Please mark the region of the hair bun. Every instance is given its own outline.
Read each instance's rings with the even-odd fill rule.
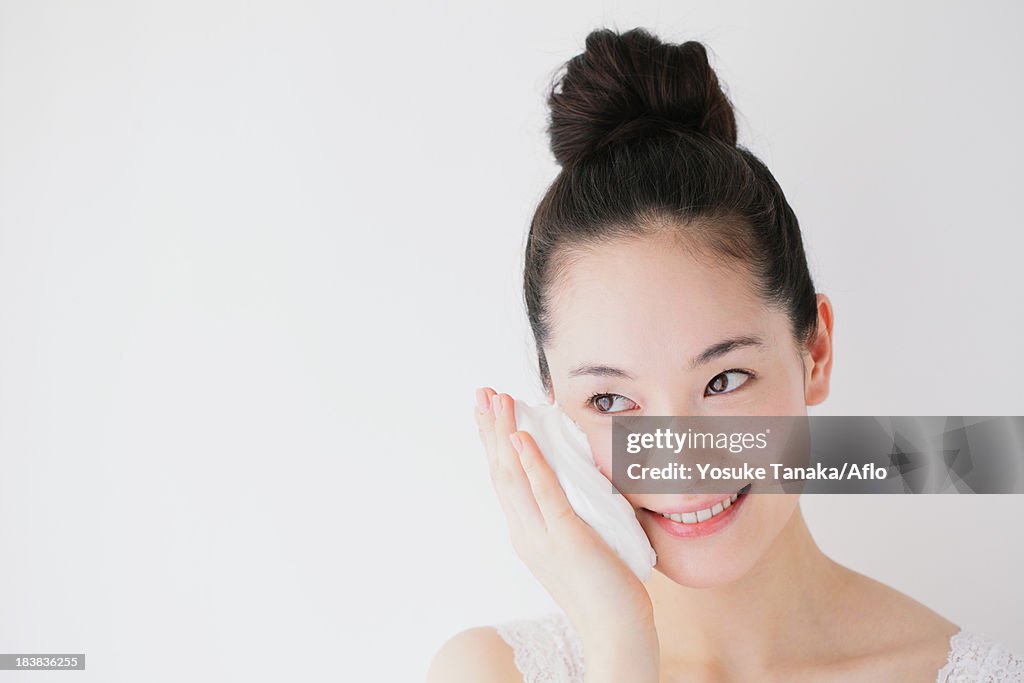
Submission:
[[[694,41],[677,44],[664,43],[645,29],[636,28],[620,34],[606,28],[592,31],[586,38],[585,51],[564,64],[565,72],[552,88],[548,101],[551,111],[549,130],[552,151],[558,163],[564,167],[587,155],[623,140],[685,132],[699,133],[736,146],[737,134],[733,106],[721,88],[702,43]]]

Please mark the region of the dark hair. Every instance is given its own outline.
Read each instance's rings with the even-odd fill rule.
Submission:
[[[592,31],[586,38],[585,51],[569,60],[560,79],[556,76],[549,95],[551,150],[562,169],[536,208],[525,249],[524,298],[537,349],[541,379],[547,391],[552,383],[543,347],[552,333],[547,294],[572,249],[668,229],[683,238],[682,242],[727,257],[751,269],[763,300],[786,311],[796,339],[804,344],[816,333],[817,317],[815,289],[807,266],[798,221],[777,182],[764,164],[738,143],[733,106],[722,90],[701,42],[663,43],[642,27],[620,34],[606,28]]]

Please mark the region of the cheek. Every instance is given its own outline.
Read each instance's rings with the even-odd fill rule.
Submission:
[[[751,515],[756,523],[755,528],[757,535],[769,540],[773,539],[789,521],[799,501],[799,494],[761,494],[756,496],[756,506],[751,506],[752,511],[756,511],[756,515]]]
[[[594,459],[599,469],[606,478],[611,479],[612,473],[612,434],[610,420],[607,424],[596,425],[587,429],[587,436]]]
[[[737,575],[742,575],[756,565],[770,550],[780,536],[784,535],[797,507],[799,500],[799,494],[762,494],[753,496],[743,520],[738,520],[737,533],[731,540],[725,554],[735,558],[737,563],[734,569]]]
[[[806,405],[803,381],[803,376],[795,373],[786,373],[783,380],[773,382],[767,387],[759,399],[759,405],[756,410],[756,414],[791,415],[801,415],[806,414]]]

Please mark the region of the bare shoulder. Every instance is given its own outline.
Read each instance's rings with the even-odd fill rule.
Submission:
[[[852,631],[856,636],[851,643],[861,656],[879,666],[882,671],[900,672],[904,681],[933,681],[940,668],[945,665],[949,654],[952,636],[960,630],[959,626],[920,602],[893,587],[849,569],[850,582],[843,610],[859,626]]]
[[[481,683],[522,683],[523,679],[515,665],[513,651],[493,627],[485,626],[478,626],[461,631],[447,640],[434,656],[428,672],[427,683],[460,683],[466,681],[475,681]]]
[[[899,632],[909,632],[928,638],[937,638],[946,641],[959,629],[957,625],[929,607],[898,590],[879,581],[853,571],[860,580],[860,598],[862,607],[875,615],[877,621],[884,631]]]

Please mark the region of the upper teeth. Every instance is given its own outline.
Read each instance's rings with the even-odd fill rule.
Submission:
[[[733,493],[731,497],[717,503],[711,507],[696,511],[683,513],[658,513],[674,521],[686,524],[692,524],[705,521],[729,508],[738,497],[738,493]]]

